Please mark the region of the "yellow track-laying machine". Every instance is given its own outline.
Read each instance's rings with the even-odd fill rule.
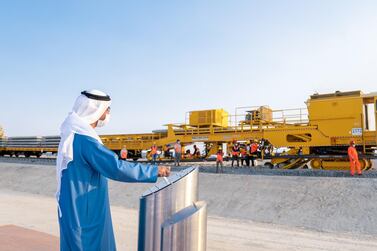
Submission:
[[[360,162],[363,169],[372,168],[371,159],[375,158],[374,152],[377,144],[376,123],[377,93],[364,94],[360,91],[338,92],[327,94],[314,94],[307,100],[305,108],[278,110],[273,110],[268,106],[246,107],[239,107],[235,109],[235,114],[230,115],[222,109],[189,112],[184,124],[167,124],[166,129],[144,134],[130,134],[102,135],[101,138],[106,146],[118,153],[126,144],[130,158],[139,159],[143,150],[148,150],[154,142],[161,150],[172,147],[178,138],[184,146],[203,141],[206,150],[203,158],[207,158],[216,153],[218,149],[225,143],[229,146],[236,142],[247,143],[251,140],[262,142],[269,151],[261,150],[260,158],[266,159],[268,165],[281,168],[296,168],[307,166],[316,169],[339,170],[345,170],[349,168],[349,163],[347,157],[347,149],[351,140],[355,140],[360,156]],[[38,156],[45,152],[56,153],[59,137],[49,136],[51,137],[31,137],[25,138],[15,137],[9,138],[3,137],[0,143],[0,155],[11,155]]]

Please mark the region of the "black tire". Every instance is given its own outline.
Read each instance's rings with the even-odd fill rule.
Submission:
[[[270,162],[266,162],[264,165],[264,166],[269,168],[272,169],[274,168],[274,165]]]

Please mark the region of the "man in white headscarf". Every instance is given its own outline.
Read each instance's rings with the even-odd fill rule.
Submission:
[[[109,204],[107,178],[124,182],[156,182],[158,176],[166,176],[170,175],[170,169],[162,166],[148,165],[120,160],[116,154],[103,145],[94,128],[105,125],[110,120],[110,108],[111,100],[109,96],[103,92],[96,90],[82,92],[75,102],[73,109],[61,126],[61,140],[59,145],[57,163],[57,194],[59,217],[61,250],[96,250],[111,251],[116,250]]]

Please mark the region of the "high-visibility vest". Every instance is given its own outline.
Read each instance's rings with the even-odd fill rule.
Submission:
[[[127,159],[128,152],[127,149],[122,149],[121,152],[121,158],[123,159]]]
[[[247,152],[246,149],[242,148],[241,149],[241,156],[246,156]]]
[[[348,154],[350,161],[358,161],[358,154],[356,148],[352,146],[351,145],[348,149]]]
[[[217,155],[217,161],[223,161],[223,153],[222,152],[218,152]]]
[[[239,151],[239,147],[233,146],[233,147],[232,151],[233,149],[232,154],[234,156],[238,156],[240,149]]]
[[[181,153],[182,149],[181,145],[177,143],[174,145],[175,152],[177,153]]]
[[[258,144],[256,143],[252,143],[251,147],[250,148],[250,153],[252,154],[256,152],[257,152],[258,148]]]
[[[156,154],[157,152],[157,146],[152,146],[151,149],[151,154]]]

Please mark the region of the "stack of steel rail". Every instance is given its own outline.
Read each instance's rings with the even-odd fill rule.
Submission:
[[[60,140],[60,136],[46,136],[42,138],[41,147],[43,148],[58,148]]]
[[[8,148],[39,148],[41,147],[42,137],[9,137],[1,139],[2,145],[7,147]]]

